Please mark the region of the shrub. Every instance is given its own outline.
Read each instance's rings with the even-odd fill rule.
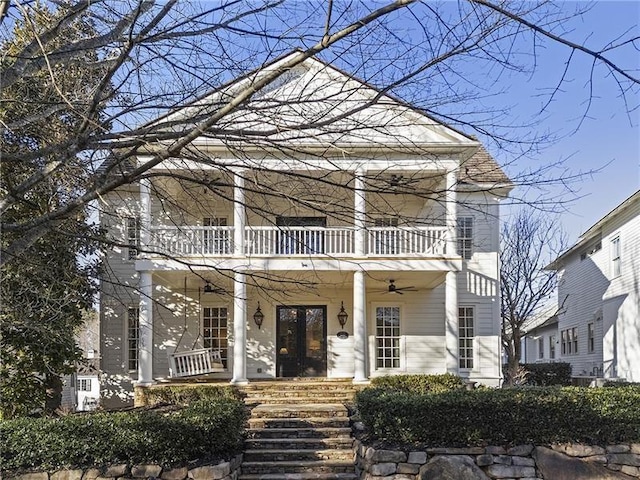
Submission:
[[[167,466],[183,465],[194,460],[214,461],[226,458],[242,449],[244,425],[248,414],[242,402],[233,399],[221,398],[207,401],[200,400],[185,408],[172,407],[163,411],[151,410],[73,415],[57,418],[29,418],[0,422],[0,454],[2,470],[33,469],[43,470],[61,468],[96,466],[118,463],[156,463]]]
[[[526,372],[526,385],[539,386],[550,386],[554,385],[567,386],[571,385],[571,380],[572,368],[570,363],[562,362],[554,363],[535,363],[522,365]]]
[[[437,393],[466,388],[464,382],[460,377],[447,373],[446,374],[428,375],[396,375],[373,378],[371,381],[371,386],[398,391],[409,392],[421,394],[428,393]]]
[[[640,387],[597,389],[569,387],[530,387],[517,389],[481,389],[473,391],[458,390],[436,394],[421,395],[405,392],[393,392],[387,389],[370,388],[357,393],[356,402],[361,418],[368,430],[369,439],[397,445],[415,445],[447,447],[458,446],[482,446],[488,444],[550,444],[556,442],[582,442],[592,444],[606,444],[640,441]]]
[[[145,394],[146,405],[152,406],[161,404],[180,405],[188,405],[195,402],[203,400],[234,399],[241,400],[243,395],[237,388],[227,385],[223,386],[207,385],[173,385],[169,386],[158,386],[146,389]]]

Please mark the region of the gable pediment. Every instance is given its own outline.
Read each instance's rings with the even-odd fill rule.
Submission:
[[[256,144],[264,146],[271,144],[293,142],[298,146],[321,147],[410,148],[440,147],[465,148],[479,146],[477,141],[438,122],[407,104],[393,98],[321,61],[311,58],[285,72],[213,126],[193,143],[220,144]],[[166,122],[171,123],[171,130],[185,129],[205,120],[245,89],[269,72],[281,67],[291,56],[288,56],[229,84],[160,120],[156,125]]]

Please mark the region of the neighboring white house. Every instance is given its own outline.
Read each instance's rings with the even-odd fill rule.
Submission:
[[[549,266],[559,272],[558,302],[564,302],[563,312],[558,316],[558,334],[561,360],[572,364],[574,375],[591,375],[625,379],[629,381],[640,382],[640,191],[637,191],[596,223],[581,236],[578,242]]]
[[[555,312],[557,307],[553,307],[552,311],[546,310],[532,322],[529,325],[525,326],[521,342],[521,356],[520,363],[546,363],[558,361],[560,355],[559,351],[558,328],[558,320]]]
[[[500,308],[498,278],[499,204],[513,185],[478,141],[316,59],[309,59],[261,91],[213,130],[195,140],[186,157],[167,160],[154,167],[149,178],[101,198],[101,224],[111,232],[116,246],[106,254],[100,300],[101,336],[102,403],[107,406],[131,399],[132,384],[144,387],[169,378],[201,373],[236,384],[279,377],[316,376],[366,382],[370,377],[402,373],[455,373],[486,385],[500,385]],[[210,94],[158,121],[173,125],[191,118],[203,119],[242,88],[292,58],[287,56]]]
[[[79,347],[83,353],[83,359],[76,364],[76,371],[72,374],[64,375],[61,408],[79,411],[86,411],[95,409],[100,403],[100,378],[99,363],[100,333],[99,316],[94,310],[86,314],[84,324],[75,337]]]

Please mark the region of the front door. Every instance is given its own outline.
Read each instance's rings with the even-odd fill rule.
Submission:
[[[326,376],[326,306],[278,306],[277,311],[277,377],[309,377]]]

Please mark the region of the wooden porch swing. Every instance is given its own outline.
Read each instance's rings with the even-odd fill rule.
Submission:
[[[199,340],[204,339],[201,333],[201,308],[200,289],[198,289],[198,334],[191,348],[192,349],[177,352],[187,330],[187,318],[186,307],[184,313],[184,321],[183,330],[178,342],[173,352],[169,354],[169,378],[179,378],[225,372],[226,370],[222,362],[220,351],[217,349],[201,347],[197,348]],[[184,287],[186,300],[186,277]]]

